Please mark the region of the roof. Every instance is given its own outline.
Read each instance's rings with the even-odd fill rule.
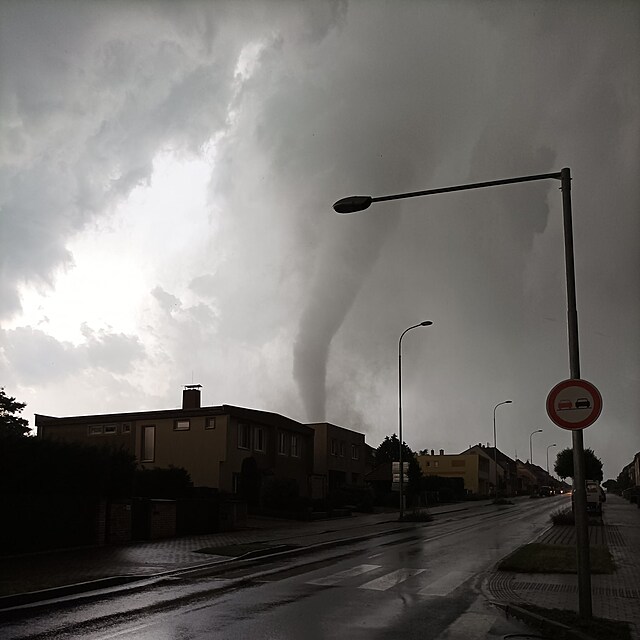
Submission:
[[[174,418],[184,418],[205,416],[230,415],[238,418],[261,423],[270,426],[285,428],[309,435],[313,434],[312,428],[280,414],[259,410],[234,406],[224,405],[184,409],[180,408],[163,410],[86,415],[57,417],[35,414],[35,426],[52,426],[58,424],[83,424],[99,422],[110,422],[170,419]]]

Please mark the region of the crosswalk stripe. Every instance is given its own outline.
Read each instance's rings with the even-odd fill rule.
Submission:
[[[425,571],[424,569],[403,568],[392,572],[364,584],[358,588],[365,589],[384,591],[398,584],[415,575],[417,575]]]
[[[367,564],[361,564],[363,565],[358,565],[346,570],[313,580],[307,582],[307,584],[311,584],[323,586],[331,586],[340,582],[348,578],[357,576],[371,571],[380,568],[381,565]]]
[[[474,573],[458,571],[451,571],[441,578],[429,584],[418,592],[421,595],[427,595],[446,596],[461,584],[473,575]]]

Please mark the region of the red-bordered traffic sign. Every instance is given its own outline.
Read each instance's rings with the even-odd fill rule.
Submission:
[[[602,410],[602,396],[596,387],[591,383],[582,379],[568,379],[557,384],[548,394],[546,404],[547,413],[550,419],[559,427],[570,430],[578,430],[586,428],[596,421]]]

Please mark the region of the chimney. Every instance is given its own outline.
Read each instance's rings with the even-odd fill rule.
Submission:
[[[432,448],[431,450],[431,454],[433,457],[434,453],[434,451]]]
[[[444,454],[445,456],[445,452],[444,449],[440,449],[439,451],[439,455],[443,456]]]
[[[202,385],[196,384],[198,385],[185,385],[183,391],[183,398],[182,409],[196,409],[200,408],[201,404],[201,391]]]

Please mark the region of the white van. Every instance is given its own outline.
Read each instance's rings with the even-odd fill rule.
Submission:
[[[602,503],[606,499],[603,491],[598,482],[593,480],[586,480],[586,492],[587,514],[592,513],[600,516],[602,512]]]

